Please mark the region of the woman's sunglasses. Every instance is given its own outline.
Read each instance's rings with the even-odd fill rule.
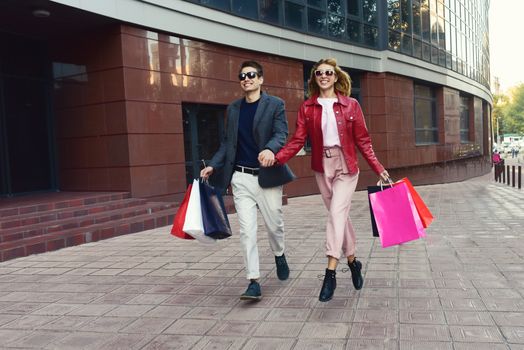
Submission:
[[[238,77],[240,81],[244,81],[246,78],[253,79],[258,76],[258,73],[255,71],[249,71],[251,72],[241,73],[238,76]]]
[[[325,74],[325,75],[329,77],[334,75],[335,73],[335,71],[333,70],[315,70],[314,72],[315,76],[319,77]]]

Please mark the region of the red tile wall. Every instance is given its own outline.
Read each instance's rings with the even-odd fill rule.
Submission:
[[[55,80],[54,106],[60,185],[60,190],[129,191],[135,197],[158,198],[181,198],[186,188],[182,116],[181,103],[186,102],[221,104],[226,105],[241,95],[237,75],[240,62],[253,59],[261,62],[265,69],[263,90],[285,99],[290,135],[294,132],[297,111],[303,100],[303,74],[301,61],[207,43],[123,25],[68,42],[61,42],[51,49],[54,61],[84,67],[85,73]],[[363,73],[361,80],[362,106],[378,159],[396,176],[401,177],[411,174],[415,182],[443,182],[480,174],[486,171],[483,160],[460,157],[465,147],[459,143],[458,122],[458,91],[447,88],[440,88],[437,95],[441,144],[428,146],[415,146],[413,124],[413,79],[387,73]],[[291,196],[318,193],[310,165],[310,155],[294,157],[289,164],[300,179],[285,186],[285,193]],[[482,125],[487,125],[487,116],[478,116],[482,106],[481,100],[474,100],[475,143],[486,142]],[[378,180],[361,158],[361,177],[359,189]],[[453,163],[439,164],[451,160],[457,160]],[[423,173],[431,168],[431,175]]]

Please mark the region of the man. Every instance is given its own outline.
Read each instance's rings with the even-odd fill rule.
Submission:
[[[216,170],[221,170],[223,177],[213,176],[212,181],[218,188],[225,189],[231,184],[234,202],[239,220],[240,237],[247,277],[250,281],[247,290],[239,298],[243,300],[260,300],[262,297],[260,285],[259,258],[257,243],[257,205],[261,213],[267,227],[270,246],[275,256],[277,275],[280,280],[286,280],[290,274],[284,253],[284,228],[282,214],[282,185],[289,180],[284,173],[269,171],[267,167],[273,164],[275,155],[285,143],[288,131],[284,102],[279,98],[260,92],[263,81],[263,67],[255,61],[246,61],[241,64],[239,75],[240,86],[244,94],[243,98],[234,101],[227,107],[227,124],[224,137],[219,149],[210,161],[208,166],[201,171],[200,176],[206,180]],[[259,186],[270,182],[272,187]]]

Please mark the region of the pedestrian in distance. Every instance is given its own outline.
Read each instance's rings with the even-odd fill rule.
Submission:
[[[492,162],[495,166],[496,165],[500,163],[502,159],[498,150],[494,150],[493,154],[492,155]]]
[[[298,112],[295,133],[285,146],[275,155],[276,164],[284,164],[302,148],[308,137],[311,143],[311,166],[324,203],[328,211],[325,253],[328,259],[324,279],[319,296],[321,303],[332,299],[336,286],[336,269],[342,252],[351,272],[354,288],[358,290],[363,287],[362,263],[355,258],[356,236],[349,215],[352,196],[356,188],[359,175],[359,171],[356,150],[357,148],[375,173],[384,181],[389,180],[389,175],[375,155],[360,105],[355,99],[350,97],[351,83],[349,75],[340,68],[334,58],[320,59],[312,68],[308,82],[308,98],[301,106]]]
[[[288,133],[288,128],[284,100],[261,91],[264,78],[262,65],[254,61],[246,61],[241,64],[238,77],[243,97],[234,101],[226,109],[226,126],[223,139],[218,150],[211,160],[208,166],[201,170],[200,176],[204,179],[210,179],[215,186],[224,190],[231,185],[234,203],[239,222],[240,238],[247,278],[250,282],[245,292],[240,296],[240,300],[260,300],[262,296],[260,283],[259,254],[257,243],[257,206],[260,211],[266,225],[270,246],[275,258],[277,277],[281,280],[286,280],[290,274],[285,255],[284,225],[282,207],[282,186],[287,180],[279,174],[268,175],[260,170],[260,165],[267,166],[273,163],[274,156],[285,143]],[[261,187],[260,183],[267,180],[263,176],[271,176],[271,188]]]

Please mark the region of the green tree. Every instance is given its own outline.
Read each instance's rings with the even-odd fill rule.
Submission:
[[[507,107],[508,103],[508,96],[504,94],[496,94],[492,97],[494,98],[493,103],[493,109],[492,113],[493,121],[493,129],[496,136],[496,142],[500,141],[499,136],[505,133],[504,123],[505,111]]]
[[[504,133],[509,133],[524,134],[524,84],[520,84],[510,90],[510,94],[509,101],[505,107],[503,111],[504,129]]]

